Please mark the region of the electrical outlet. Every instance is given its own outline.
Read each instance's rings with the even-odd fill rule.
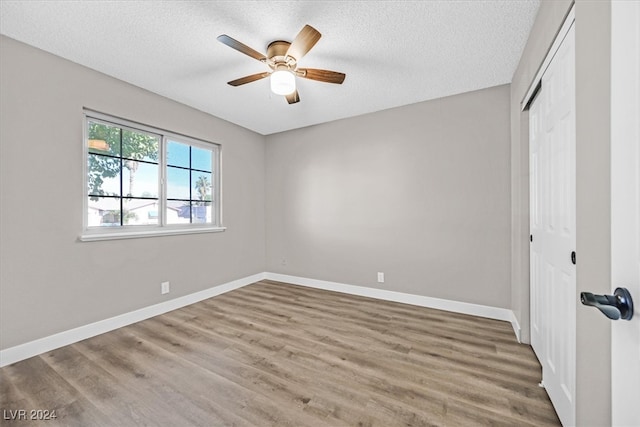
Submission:
[[[166,281],[168,282],[162,282],[161,285],[161,294],[166,294],[170,292],[170,282]]]
[[[377,275],[377,279],[378,283],[384,283],[384,273],[382,272],[378,272]]]

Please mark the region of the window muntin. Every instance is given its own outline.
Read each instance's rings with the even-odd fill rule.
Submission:
[[[91,114],[87,112],[85,116],[85,225],[83,234],[136,232],[142,230],[163,234],[167,231],[178,229],[223,229],[220,224],[219,183],[219,145],[206,142],[95,113]]]

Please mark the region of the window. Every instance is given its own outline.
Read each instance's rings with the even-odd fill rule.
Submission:
[[[220,210],[219,145],[172,133],[97,113],[85,111],[85,118],[85,225],[81,240],[92,240],[215,231],[222,231]]]

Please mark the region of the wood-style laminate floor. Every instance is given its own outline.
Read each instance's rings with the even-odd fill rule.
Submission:
[[[2,425],[83,426],[342,426],[457,426],[490,425],[521,426],[560,425],[544,389],[539,388],[540,367],[529,346],[517,344],[510,323],[279,283],[265,281],[1,368],[0,370]],[[58,419],[47,421],[9,421],[22,408],[29,418],[31,410],[55,410]]]

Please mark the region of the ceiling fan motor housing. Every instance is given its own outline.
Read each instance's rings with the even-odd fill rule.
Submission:
[[[270,43],[267,48],[267,63],[271,68],[275,70],[284,68],[283,65],[288,69],[294,69],[296,62],[296,58],[286,56],[288,50],[291,43],[282,40],[278,40]]]

